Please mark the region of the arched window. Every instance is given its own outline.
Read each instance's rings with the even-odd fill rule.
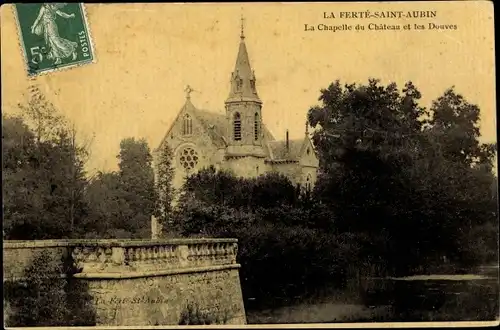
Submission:
[[[234,140],[236,141],[240,141],[241,139],[241,118],[239,113],[237,111],[234,116],[233,126],[234,128]]]
[[[305,186],[306,191],[310,192],[312,187],[312,178],[310,174],[308,174],[306,179]]]
[[[192,120],[188,113],[184,116],[183,123],[183,135],[191,135],[192,133]]]
[[[254,118],[254,137],[255,141],[257,141],[259,137],[260,129],[260,125],[259,114],[257,113],[255,113]]]

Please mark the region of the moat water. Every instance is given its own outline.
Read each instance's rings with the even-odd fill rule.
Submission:
[[[345,322],[428,322],[451,321],[493,321],[499,319],[499,286],[498,267],[492,266],[485,266],[476,274],[448,275],[444,274],[412,276],[400,278],[388,278],[370,279],[363,287],[358,298],[351,301],[341,301],[335,296],[316,302],[309,302],[301,304],[257,311],[247,310],[248,323],[322,323]]]

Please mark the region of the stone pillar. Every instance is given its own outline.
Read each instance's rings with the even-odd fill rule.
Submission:
[[[118,266],[120,266],[124,264],[125,260],[125,251],[123,247],[112,247],[112,253],[111,257],[113,265]]]
[[[158,239],[160,236],[160,226],[157,219],[153,214],[151,217],[151,235],[152,235],[151,239]]]

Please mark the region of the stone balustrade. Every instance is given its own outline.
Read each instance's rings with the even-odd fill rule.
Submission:
[[[43,254],[48,267],[40,271],[60,268],[60,276],[79,284],[68,288],[82,290],[91,297],[90,306],[96,313],[95,322],[99,325],[115,326],[170,325],[178,324],[187,307],[194,302],[202,310],[217,318],[219,323],[223,320],[229,324],[244,324],[246,320],[238,270],[240,266],[236,260],[238,249],[236,239],[209,239],[121,240],[63,240],[41,241],[3,241],[4,273],[4,284],[13,285],[13,283],[26,282],[27,270],[33,266],[35,260]],[[3,316],[7,319],[16,313],[8,306],[15,306],[8,300]],[[52,273],[46,275],[60,277]],[[76,267],[76,273],[72,272]]]
[[[188,252],[187,259],[189,263],[196,266],[219,265],[236,263],[237,247],[237,242],[225,242],[221,242],[201,243],[195,242],[187,244]]]
[[[134,271],[138,272],[166,270],[176,270],[186,268],[203,267],[236,264],[237,245],[236,240],[226,239],[192,239],[190,240],[117,241],[109,242],[102,241],[88,242],[79,242],[71,247],[71,254],[76,266],[82,269],[82,273],[114,273],[126,271]]]
[[[187,272],[199,269],[218,268],[225,266],[232,268],[239,267],[236,263],[237,248],[237,239],[179,239],[157,240],[68,240],[46,241],[16,242],[4,241],[4,253],[16,255],[15,250],[23,249],[31,251],[56,247],[61,250],[60,255],[70,257],[77,269],[76,277],[138,277],[153,273],[162,274],[181,272]]]

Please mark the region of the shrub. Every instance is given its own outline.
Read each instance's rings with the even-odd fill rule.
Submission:
[[[193,303],[189,303],[183,311],[182,311],[178,325],[208,325],[216,323],[216,318],[212,315],[207,312],[201,310],[198,305]]]
[[[72,269],[65,269],[64,262],[55,262],[47,251],[43,251],[40,255],[36,256],[33,261],[25,270],[24,278],[21,280],[4,282],[5,291],[4,297],[11,311],[5,325],[15,327],[44,326],[90,326],[96,324],[96,315],[91,303],[91,297],[88,293],[88,289],[84,283],[78,282],[71,277]]]

